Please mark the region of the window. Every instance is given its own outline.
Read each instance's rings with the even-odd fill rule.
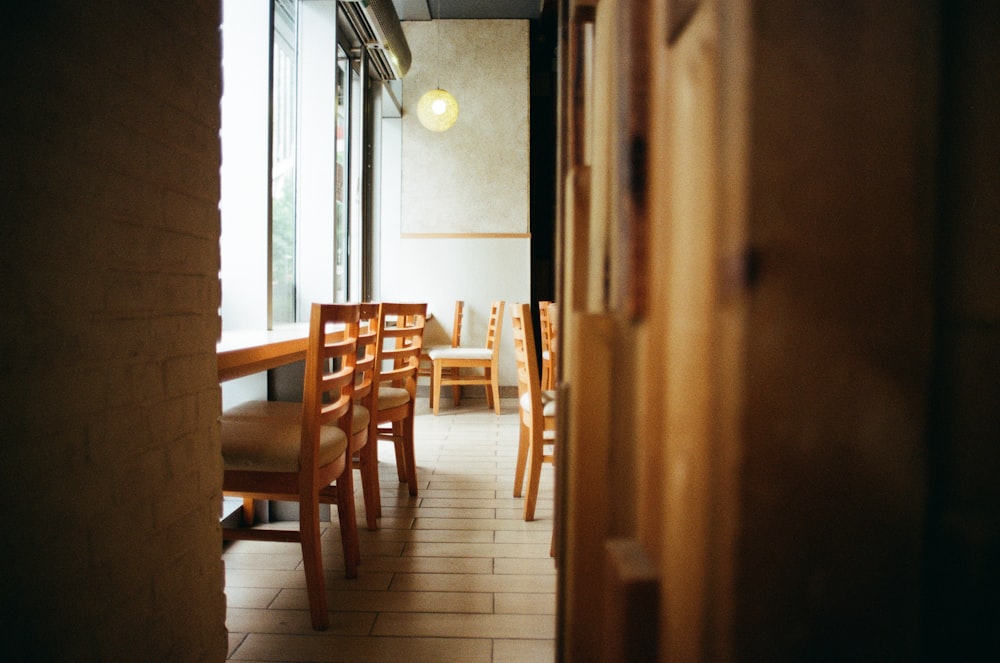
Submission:
[[[362,228],[372,227],[362,222],[362,119],[365,80],[355,39],[338,20],[336,3],[314,0],[223,0],[223,53],[222,148],[223,152],[222,245],[223,328],[266,328],[307,320],[311,302],[360,300],[362,275],[372,266],[361,264]]]
[[[343,47],[338,46],[337,70],[337,112],[336,117],[337,129],[336,152],[336,223],[334,264],[335,268],[335,295],[341,300],[348,300],[348,257],[349,201],[348,192],[350,188],[348,181],[351,169],[349,161],[350,123],[351,74],[349,57]]]
[[[298,96],[296,37],[297,0],[275,0],[273,17],[273,54],[271,104],[272,108],[271,129],[271,225],[270,296],[272,325],[296,322],[296,160]]]

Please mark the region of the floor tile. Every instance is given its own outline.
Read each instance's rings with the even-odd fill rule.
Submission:
[[[487,614],[454,614],[402,613],[382,613],[377,617],[372,635],[418,637],[507,638],[550,639],[555,636],[555,619],[531,615]]]
[[[334,611],[379,613],[388,611],[395,612],[458,612],[479,613],[492,612],[494,603],[492,594],[480,592],[368,591],[337,591],[329,593],[329,604]],[[306,605],[308,599],[305,590],[283,590],[270,606],[276,609],[292,609]]]
[[[334,663],[399,663],[402,659],[409,663],[490,663],[492,658],[492,642],[488,639],[434,638],[336,637],[325,634],[313,635],[248,634],[230,660],[263,662],[268,661]]]
[[[491,663],[550,663],[555,660],[555,644],[553,640],[509,640],[499,639],[494,641],[493,658]]]
[[[390,588],[395,591],[421,591],[430,592],[453,591],[493,592],[555,593],[556,577],[553,575],[543,575],[457,574],[396,574]]]

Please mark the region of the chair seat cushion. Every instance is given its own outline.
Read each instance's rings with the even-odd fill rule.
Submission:
[[[410,401],[410,394],[406,389],[384,385],[380,385],[377,393],[378,410],[385,410],[404,405]]]
[[[370,412],[365,406],[355,403],[353,407],[352,423],[353,427],[352,433],[356,435],[368,427],[370,420]]]
[[[301,418],[302,404],[295,402],[273,401],[248,401],[228,409],[224,412],[223,417],[227,419],[244,419],[279,418],[285,421],[298,423]],[[370,420],[370,413],[365,406],[355,403],[352,418],[352,433],[357,434],[368,427]]]
[[[443,347],[439,348],[431,348],[427,354],[431,360],[463,359],[486,360],[491,360],[493,355],[493,351],[486,348]]]
[[[453,348],[449,345],[433,345],[431,346],[424,346],[422,354],[429,355],[430,352],[435,351],[443,350]]]
[[[296,423],[300,421],[302,412],[302,402],[276,401],[248,401],[232,407],[224,411],[222,417],[228,419],[245,419],[278,418]]]
[[[301,403],[267,401],[253,401],[225,411],[220,421],[220,433],[225,470],[242,470],[280,472],[297,472],[299,467]],[[319,447],[319,465],[323,466],[337,461],[347,451],[347,436],[339,427],[327,425],[321,428]]]
[[[542,412],[544,417],[554,417],[556,414],[556,392],[553,390],[543,390],[541,393]],[[530,393],[525,392],[521,397],[519,401],[521,408],[526,412],[531,412],[532,408],[532,403]]]

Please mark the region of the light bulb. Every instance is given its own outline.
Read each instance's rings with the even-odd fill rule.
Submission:
[[[451,94],[444,90],[439,88],[426,92],[419,100],[417,106],[417,114],[420,121],[427,129],[437,132],[442,132],[450,128],[457,121],[458,109],[458,103]]]

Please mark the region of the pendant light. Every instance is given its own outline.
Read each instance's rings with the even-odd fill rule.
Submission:
[[[431,131],[440,132],[446,131],[456,122],[458,114],[458,104],[454,96],[441,88],[439,83],[441,62],[440,61],[440,28],[439,23],[435,22],[437,55],[436,60],[436,77],[438,81],[436,88],[425,93],[418,101],[417,110],[418,119],[424,127]],[[440,0],[438,0],[437,21],[441,21]]]

